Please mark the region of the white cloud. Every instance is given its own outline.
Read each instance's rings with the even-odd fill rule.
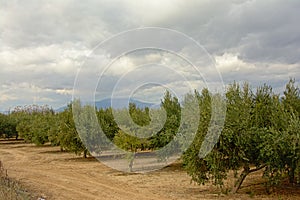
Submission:
[[[7,102],[12,100],[16,100],[18,98],[13,95],[5,94],[1,94],[0,97],[0,102],[2,103]]]
[[[65,95],[72,95],[73,93],[73,89],[67,89],[63,88],[65,89],[57,89],[54,91],[58,94]]]
[[[284,90],[285,85],[291,77],[299,79],[300,69],[300,63],[294,64],[289,64],[277,62],[278,63],[260,62],[248,62],[241,59],[237,54],[225,53],[224,55],[215,57],[216,61],[216,65],[220,72],[225,82],[226,83],[230,83],[234,81],[243,82],[248,82],[255,87],[261,85],[265,83],[273,86],[275,92],[280,93]]]
[[[134,13],[134,14],[139,22],[139,23],[150,24],[156,24],[162,21],[168,20],[169,17],[175,15],[179,12],[183,5],[187,5],[181,1],[177,0],[163,0],[165,1],[158,0],[147,1],[149,0],[130,1],[130,0],[125,3],[127,7],[130,11],[130,13]]]
[[[67,103],[70,99],[72,89],[77,71],[92,48],[109,37],[122,31],[138,27],[159,26],[177,30],[191,36],[204,46],[216,61],[216,66],[226,83],[245,80],[255,84],[266,82],[280,89],[290,77],[295,77],[299,82],[300,76],[300,33],[299,18],[300,1],[276,1],[218,0],[192,0],[188,2],[181,0],[150,1],[142,0],[109,1],[105,0],[76,1],[70,0],[62,1],[56,0],[49,2],[28,0],[24,1],[14,1],[2,0],[0,7],[0,99],[1,103],[0,110],[19,104],[29,103],[33,101],[59,106]],[[104,88],[103,92],[112,90],[115,82],[126,72],[135,71],[130,75],[132,81],[147,80],[155,80],[165,85],[183,90],[184,80],[177,81],[180,77],[176,73],[183,75],[190,81],[193,87],[199,86],[203,81],[189,65],[175,56],[166,53],[146,51],[139,54],[124,56],[109,69],[106,74]],[[87,62],[81,72],[81,90],[86,91],[90,88],[94,89],[103,67],[111,61],[114,51],[108,56],[105,52],[99,53],[94,63]],[[137,71],[136,66],[147,63],[154,63],[169,67],[169,69],[161,67]],[[145,95],[150,95],[162,87],[152,87],[144,90]],[[189,51],[189,47],[183,47],[180,52],[194,57],[193,50]],[[125,81],[122,89],[124,94],[131,88],[130,81]],[[134,37],[131,41],[126,41],[117,45],[121,48],[135,42]],[[180,41],[173,40],[169,46],[176,49],[179,45]],[[210,73],[205,67],[205,62],[201,65],[204,76]],[[148,39],[153,39],[151,34]]]
[[[223,73],[243,71],[255,70],[255,65],[251,63],[247,63],[240,59],[239,60],[239,56],[236,54],[226,53],[221,56],[215,56],[216,64],[216,66],[221,73]]]
[[[110,66],[109,67],[106,73],[106,75],[115,76],[121,76],[129,72],[135,68],[134,64],[131,60],[131,59],[125,56],[126,57],[122,57],[115,62]]]

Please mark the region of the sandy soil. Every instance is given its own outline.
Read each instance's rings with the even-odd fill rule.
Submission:
[[[222,195],[217,188],[212,186],[199,186],[190,182],[190,177],[181,168],[178,164],[174,164],[161,170],[149,173],[141,174],[130,174],[114,170],[104,165],[92,158],[84,159],[69,153],[59,151],[59,147],[53,147],[47,146],[37,147],[31,144],[25,144],[22,142],[4,141],[0,141],[0,158],[8,172],[9,176],[18,180],[32,191],[47,199],[114,199],[127,200],[176,199],[234,199],[300,199],[300,188],[282,188],[271,195],[266,195],[262,185],[253,183],[260,183],[260,174],[255,174],[245,180],[244,186],[237,195]]]

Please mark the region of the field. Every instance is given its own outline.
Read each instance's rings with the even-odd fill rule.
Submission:
[[[0,159],[7,170],[8,176],[19,182],[36,196],[48,199],[116,199],[124,200],[128,199],[132,200],[169,199],[245,199],[300,199],[300,188],[284,186],[277,188],[273,194],[269,195],[266,194],[262,184],[261,174],[258,172],[247,178],[243,184],[243,188],[236,195],[226,194],[222,194],[218,188],[210,185],[200,186],[190,182],[190,178],[181,167],[180,162],[175,163],[161,170],[149,173],[141,174],[129,174],[117,171],[105,166],[93,158],[89,158],[85,159],[70,153],[60,151],[59,147],[43,146],[39,147],[31,144],[26,144],[21,141],[6,141],[2,140],[0,143]],[[226,183],[230,186],[232,182]]]

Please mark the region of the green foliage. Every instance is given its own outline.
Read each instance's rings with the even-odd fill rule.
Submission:
[[[83,144],[88,150],[91,153],[99,153],[103,150],[101,149],[104,148],[109,144],[109,140],[104,136],[106,135],[101,134],[100,127],[97,117],[96,110],[93,106],[89,105],[81,106],[79,101],[75,101],[73,104],[73,116],[76,123],[76,129],[79,134],[80,137]]]
[[[127,134],[121,130],[115,135],[114,139],[114,143],[121,148],[127,151],[129,151],[133,153],[135,153],[140,149],[147,143],[146,139],[138,138],[138,137]]]
[[[156,133],[154,130],[158,127],[147,127],[150,123],[149,108],[137,108],[135,104],[130,104],[128,109],[122,109],[115,112],[117,118],[119,123],[120,128],[118,132],[115,136],[113,142],[118,146],[123,149],[127,151],[133,152],[137,152],[139,150],[146,150],[150,148],[150,136]]]
[[[114,139],[114,143],[119,147],[126,151],[127,151],[127,156],[126,156],[129,162],[128,164],[129,172],[132,172],[134,160],[136,155],[137,151],[142,148],[143,144],[146,140],[144,139],[136,138],[138,137],[134,136],[124,133],[121,129],[115,136]]]
[[[286,88],[285,95],[280,101],[279,95],[274,94],[270,86],[264,85],[258,88],[254,95],[248,84],[244,84],[242,89],[238,83],[234,83],[228,87],[226,94],[227,107],[225,124],[218,142],[210,153],[206,157],[202,158],[198,155],[206,133],[209,124],[210,112],[210,103],[208,91],[204,90],[199,97],[200,119],[198,132],[193,143],[183,156],[184,165],[193,181],[203,185],[210,180],[216,185],[222,185],[230,169],[236,171],[243,169],[240,174],[236,179],[235,185],[232,189],[233,194],[237,191],[248,174],[263,169],[263,176],[267,181],[266,185],[268,190],[275,185],[280,183],[283,177],[288,176],[291,182],[299,181],[299,150],[300,132],[298,111],[299,99],[299,89],[294,86],[294,81],[291,79]]]
[[[48,134],[51,127],[51,124],[49,124],[50,120],[49,120],[54,114],[53,110],[47,107],[48,106],[43,106],[31,105],[33,106],[18,107],[14,110],[12,114],[15,118],[18,123],[16,129],[18,131],[18,135],[22,138],[27,142],[31,142],[37,144],[37,145],[41,145],[49,141],[48,138]]]
[[[283,95],[282,101],[287,111],[297,113],[298,116],[300,116],[300,91],[298,87],[296,86],[295,85],[295,79],[290,79],[286,86],[286,88],[284,92],[284,97]]]
[[[5,115],[0,113],[0,138],[9,138],[13,137],[17,138],[18,136],[16,129],[16,125],[17,125],[16,121],[10,116],[12,115]]]
[[[99,122],[100,125],[102,130],[107,137],[112,141],[117,133],[119,132],[119,128],[117,124],[114,119],[113,112],[112,108],[108,108],[106,109],[99,109],[101,110],[97,111],[97,115]]]
[[[210,172],[209,168],[214,167],[213,165],[207,165],[207,161],[200,159],[199,155],[199,151],[201,147],[201,145],[204,140],[205,134],[207,133],[210,120],[211,116],[211,96],[207,89],[203,89],[200,95],[196,90],[195,95],[199,102],[200,115],[199,122],[198,131],[192,144],[183,155],[183,162],[184,166],[188,173],[192,178],[192,180],[200,184],[204,184],[210,180],[210,176],[209,172]]]
[[[181,113],[180,103],[176,97],[172,97],[171,93],[168,91],[166,91],[165,95],[161,103],[161,107],[165,110],[166,114],[166,120],[164,125],[162,129],[154,136],[150,139],[151,141],[151,145],[154,149],[163,147],[167,145],[174,137],[178,131],[179,125],[180,125]]]
[[[130,103],[129,106],[129,113],[131,117],[131,118],[136,124],[140,126],[144,126],[149,125],[151,120],[149,114],[149,108],[147,107],[144,109],[138,108],[134,103]]]
[[[147,110],[145,110],[138,108],[133,104],[130,104],[128,110],[124,109],[115,112],[116,115],[121,129],[118,132],[115,136],[113,140],[113,141],[117,146],[126,151],[127,151],[127,157],[129,161],[128,168],[129,166],[129,171],[132,172],[135,156],[138,150],[144,149],[147,145],[147,138],[141,138],[137,136],[142,132],[140,126],[146,125],[148,116]]]
[[[287,129],[281,136],[285,143],[282,144],[284,148],[284,154],[282,157],[284,158],[286,165],[290,181],[290,183],[294,183],[295,182],[300,185],[300,130],[300,118],[294,114],[291,114],[289,124]]]
[[[48,140],[52,146],[58,146],[60,145],[59,134],[59,128],[60,120],[60,115],[56,113],[51,113],[53,114],[47,115],[48,116],[44,118],[47,121],[43,123],[47,123],[48,128],[47,130]]]
[[[69,104],[67,108],[63,112],[59,113],[59,117],[58,132],[58,138],[61,148],[68,151],[73,152],[79,156],[82,152],[84,157],[87,157],[87,153],[88,153],[87,149],[82,142],[82,141],[76,129],[72,111],[72,104]]]
[[[136,104],[129,103],[129,109],[123,109],[115,111],[114,113],[117,119],[120,128],[118,132],[114,137],[113,142],[119,147],[124,150],[128,152],[127,157],[129,161],[129,171],[132,172],[133,164],[135,158],[136,152],[144,150],[149,149],[149,138],[148,140],[149,132],[151,135],[151,130],[148,130],[147,124],[148,126],[150,123],[149,109],[147,108],[144,109],[136,107]]]

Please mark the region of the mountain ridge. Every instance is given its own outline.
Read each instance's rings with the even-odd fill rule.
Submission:
[[[129,104],[130,103],[134,103],[137,107],[141,108],[150,107],[157,107],[159,106],[153,103],[146,102],[131,98],[113,98],[115,99],[110,98],[106,98],[98,101],[94,101],[96,102],[94,103],[89,102],[93,105],[94,104],[97,109],[101,109],[99,108],[106,109],[112,106],[115,110],[116,109],[128,108]],[[64,111],[67,107],[66,105],[55,110],[56,112],[60,112]]]

